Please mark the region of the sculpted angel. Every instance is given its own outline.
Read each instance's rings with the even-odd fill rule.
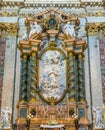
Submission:
[[[22,39],[24,40],[28,40],[28,36],[27,31],[24,31],[24,33]]]
[[[66,34],[72,36],[76,36],[75,32],[74,25],[71,25],[70,22],[67,22],[67,23],[63,28]]]
[[[29,35],[30,38],[34,33],[40,33],[42,30],[41,26],[38,24],[36,23],[38,22],[33,22],[35,23],[30,25],[31,29]]]

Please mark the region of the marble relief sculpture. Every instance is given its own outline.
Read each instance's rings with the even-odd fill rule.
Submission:
[[[58,98],[61,96],[64,90],[66,85],[65,86],[66,82],[65,84],[66,81],[65,76],[64,76],[66,72],[65,71],[65,62],[62,58],[62,55],[57,51],[52,51],[50,50],[48,51],[44,54],[42,59],[40,63],[41,67],[41,71],[40,74],[41,72],[40,81],[40,87],[42,91],[44,96],[47,98],[53,97]],[[44,71],[43,69],[44,67]]]

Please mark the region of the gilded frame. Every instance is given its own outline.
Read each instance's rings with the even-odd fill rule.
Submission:
[[[54,46],[49,46],[51,47],[48,47],[39,53],[38,60],[38,69],[39,67],[38,72],[38,88],[39,88],[40,76],[40,63],[39,63],[42,58],[43,55],[48,51],[58,51],[62,56],[65,61],[66,67],[65,66],[66,76],[65,75],[66,79],[65,78],[66,82],[66,86],[65,90],[64,90],[62,95],[61,95],[59,99],[57,99],[53,97],[54,99],[54,104],[56,104],[62,101],[64,98],[66,94],[68,86],[67,88],[67,68],[66,70],[67,66],[67,56],[65,52],[59,48],[58,48]],[[40,89],[39,90],[39,92],[38,93],[42,100],[49,104],[51,104],[51,100],[49,98],[45,98],[45,97]]]

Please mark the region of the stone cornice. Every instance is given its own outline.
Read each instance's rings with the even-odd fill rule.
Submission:
[[[30,4],[32,3],[16,2],[2,2],[1,6],[6,8],[5,9],[5,10],[3,9],[0,14],[0,17],[15,17],[13,16],[25,17],[34,15],[34,11],[35,13],[37,9],[37,12],[43,9],[44,10],[49,7],[56,7],[58,9],[63,9],[64,7],[64,11],[67,10],[69,14],[70,13],[73,13],[71,14],[80,18],[89,17],[93,16],[96,17],[105,17],[105,13],[104,9],[102,9],[104,4],[101,2],[92,2],[92,4],[88,2],[87,4],[87,2],[77,3],[78,4],[74,3],[71,3],[67,4],[69,3],[55,4],[57,3],[53,4],[48,3],[46,4],[47,3],[42,4],[38,3]],[[91,8],[92,6],[92,10],[88,9],[88,7]],[[6,7],[9,6],[10,6],[10,8]],[[74,10],[75,7],[75,12]],[[98,8],[99,6],[99,10]]]
[[[98,1],[96,2],[92,1],[94,2],[89,1],[85,2],[82,2],[79,0],[79,2],[77,1],[78,2],[74,1],[75,2],[71,1],[73,2],[66,1],[68,2],[63,1],[65,2],[60,1],[62,2],[54,1],[55,2],[48,1],[50,2],[46,1],[48,2],[42,1],[35,1],[37,2],[33,1],[34,2],[30,1],[32,2],[26,1],[21,0],[23,1],[18,1],[17,3],[17,0],[16,1],[12,2],[14,1],[1,1],[1,6],[4,7],[8,6],[13,7],[17,6],[21,7],[19,6],[27,8],[25,7],[35,7],[33,8],[37,7],[36,8],[40,7],[44,8],[52,6],[57,7],[63,8],[64,7],[73,8],[71,7],[80,8],[87,7],[88,6],[93,7],[97,6],[100,7],[104,7],[105,5],[104,1],[102,2]]]
[[[72,11],[72,15],[79,18],[91,17],[95,16],[93,17],[105,17],[105,13],[102,11],[98,11],[96,12],[86,12],[88,13],[84,12],[80,12],[79,14],[75,12],[73,13]],[[34,16],[34,14],[29,12],[28,14],[27,12],[27,14],[20,11],[19,15],[18,12],[15,11],[11,12],[3,11],[2,14],[0,14],[1,17],[13,17],[17,16],[21,17],[25,18],[23,17]]]
[[[0,36],[3,37],[4,35],[9,36],[16,36],[17,34],[17,32],[19,29],[18,23],[0,23]],[[2,31],[5,30],[6,32],[6,34],[3,34]]]

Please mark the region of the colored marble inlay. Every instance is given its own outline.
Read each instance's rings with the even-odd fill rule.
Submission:
[[[105,50],[104,43],[104,39],[101,37],[99,40],[99,44],[100,54],[100,58],[101,70],[101,74],[102,86],[103,98],[103,102],[105,105]]]
[[[3,75],[0,75],[0,103],[1,101],[2,95],[2,91],[3,79]]]
[[[0,108],[1,106],[2,94],[3,80],[4,66],[5,57],[5,53],[6,43],[5,45],[6,41],[4,38],[0,38]]]
[[[6,46],[4,39],[0,42],[0,67],[4,67],[4,63],[5,55],[5,44]]]
[[[100,58],[101,66],[105,66],[105,54],[104,41],[101,37],[99,40],[100,53]]]

